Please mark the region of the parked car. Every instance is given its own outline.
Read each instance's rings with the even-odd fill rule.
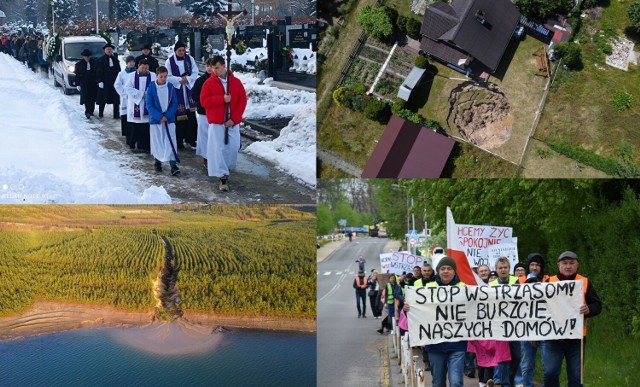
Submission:
[[[388,237],[387,232],[385,229],[379,229],[378,232],[378,237],[381,238],[386,238]]]
[[[104,53],[103,46],[107,43],[104,38],[95,36],[72,36],[61,38],[60,47],[60,52],[56,53],[52,67],[54,83],[54,87],[62,87],[63,92],[68,95],[76,91],[75,75],[74,73],[75,63],[82,59],[81,52],[85,49],[90,50],[93,58],[100,58]]]

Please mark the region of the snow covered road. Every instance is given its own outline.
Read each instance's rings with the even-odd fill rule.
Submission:
[[[257,79],[248,76],[244,79],[252,106],[246,113],[251,117],[269,117],[284,111],[290,114],[300,111],[291,122],[288,129],[283,129],[283,138],[268,142],[251,144],[259,149],[241,152],[238,172],[232,181],[232,192],[226,195],[216,192],[215,181],[208,177],[200,167],[201,160],[192,155],[192,150],[181,151],[183,175],[177,178],[154,174],[150,155],[129,153],[120,134],[119,121],[112,119],[109,104],[102,120],[93,118],[88,122],[83,116],[83,107],[78,103],[79,95],[65,96],[52,86],[52,81],[34,73],[7,55],[0,53],[0,118],[2,125],[0,132],[0,203],[200,203],[204,202],[241,203],[315,203],[315,94],[300,91],[289,92],[265,85],[257,85]]]

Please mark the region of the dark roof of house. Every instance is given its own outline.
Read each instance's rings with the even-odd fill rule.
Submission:
[[[496,70],[511,38],[520,17],[519,11],[510,0],[453,0],[452,4],[437,2],[428,6],[425,13],[421,30],[423,37],[423,49],[429,46],[433,49],[434,44],[426,45],[424,41],[426,37],[438,44],[448,45],[448,49],[444,49],[440,51],[449,51],[453,45],[469,54],[493,71]],[[478,19],[477,14],[482,14],[485,22],[481,23]],[[447,61],[447,59],[434,54],[438,58]]]
[[[362,178],[439,178],[443,170],[455,143],[454,140],[399,117],[392,116],[362,174]]]

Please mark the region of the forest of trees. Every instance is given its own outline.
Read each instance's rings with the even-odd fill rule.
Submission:
[[[151,311],[155,305],[152,283],[163,263],[165,251],[160,237],[166,237],[171,243],[180,269],[177,287],[181,295],[183,312],[196,311],[238,315],[261,315],[315,318],[315,253],[314,240],[316,223],[314,214],[285,206],[194,206],[178,207],[160,206],[132,208],[125,206],[0,206],[0,281],[0,316],[26,308],[36,300],[77,301],[111,305],[122,308]]]

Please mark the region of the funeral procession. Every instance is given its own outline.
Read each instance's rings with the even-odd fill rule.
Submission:
[[[0,53],[2,113],[5,128],[0,135],[0,142],[11,145],[0,156],[4,169],[0,176],[4,189],[0,203],[109,203],[132,204],[205,203],[307,203],[315,201],[316,56],[317,52],[315,1],[246,0],[242,1],[207,0],[203,1],[88,0],[74,1],[66,0],[26,3],[17,0],[2,2]]]

